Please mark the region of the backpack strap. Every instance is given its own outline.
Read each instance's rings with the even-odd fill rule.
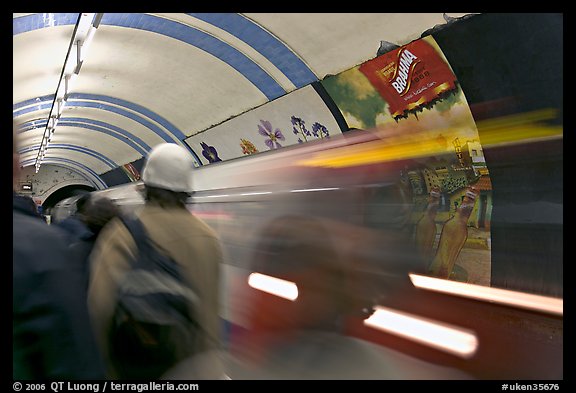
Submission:
[[[135,217],[120,216],[121,220],[129,231],[135,242],[138,249],[138,253],[151,256],[159,253],[157,249],[152,245],[147,232],[139,218]],[[132,267],[141,267],[147,269],[155,268],[152,266],[142,266],[144,260],[149,262],[150,258],[140,258],[136,257],[131,263]]]
[[[169,256],[162,253],[154,246],[146,230],[141,221],[138,217],[131,217],[121,216],[120,218],[132,236],[138,249],[138,255],[130,263],[133,268],[139,268],[147,270],[155,270],[159,268],[163,269],[173,276],[182,279],[180,269],[176,262],[172,260]]]
[[[123,223],[129,231],[134,239],[138,247],[140,248],[140,245],[148,241],[148,237],[146,231],[141,222],[137,217],[130,218],[123,215],[120,218]]]

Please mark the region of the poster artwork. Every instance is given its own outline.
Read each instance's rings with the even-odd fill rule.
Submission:
[[[400,183],[411,202],[409,223],[405,229],[411,233],[415,249],[420,257],[422,271],[434,277],[491,286],[491,257],[490,224],[492,208],[492,186],[477,127],[464,94],[446,58],[432,36],[427,36],[332,77],[326,78],[321,82],[342,113],[348,124],[381,137],[381,145],[374,151],[375,155],[401,157],[405,154],[413,156],[400,173]],[[379,212],[378,194],[374,194],[374,203],[366,205],[366,220],[376,226],[380,223],[372,218],[384,215]]]
[[[131,182],[134,182],[140,180],[140,174],[138,170],[136,169],[132,163],[128,163],[124,165],[123,164],[122,168],[129,178]]]
[[[407,118],[410,112],[417,117],[417,112],[421,112],[425,108],[430,109],[436,102],[457,91],[457,80],[450,67],[436,50],[425,40],[418,40],[376,58],[361,65],[359,69],[368,79],[388,104],[390,113],[396,121],[401,118]]]

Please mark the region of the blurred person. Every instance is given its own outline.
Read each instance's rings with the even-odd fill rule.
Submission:
[[[31,216],[43,219],[42,215],[38,211],[37,206],[32,197],[25,195],[15,194],[14,197],[13,204],[18,206],[19,210],[23,212],[28,212]]]
[[[154,147],[146,158],[142,176],[146,204],[138,215],[151,240],[160,251],[168,255],[179,264],[184,277],[196,290],[200,300],[197,322],[201,331],[196,348],[190,348],[190,358],[198,358],[207,353],[221,350],[221,330],[219,315],[220,266],[223,258],[220,240],[211,228],[188,211],[184,205],[193,188],[192,178],[193,158],[183,147],[170,143],[164,143]],[[139,373],[135,365],[120,363],[111,356],[109,331],[116,304],[116,291],[118,284],[130,267],[131,260],[136,257],[137,247],[128,230],[120,220],[115,218],[108,223],[96,241],[91,257],[93,269],[88,295],[88,303],[92,319],[95,325],[97,341],[104,354],[109,378],[118,379]],[[194,377],[200,379],[216,379],[222,376],[222,366],[218,357],[210,357],[209,363],[203,368],[206,372]],[[177,365],[166,365],[166,369]],[[149,378],[146,374],[140,378]]]
[[[82,215],[84,212],[84,208],[91,197],[91,193],[83,193],[80,197],[75,203],[76,211],[72,214],[61,221],[54,223],[59,227],[66,231],[71,240],[75,240],[85,238],[90,236],[91,234],[85,223],[84,223],[82,219]]]
[[[74,220],[78,222],[77,224],[71,224],[68,228],[76,231],[71,234],[75,237],[70,246],[82,264],[82,270],[85,278],[86,290],[88,289],[89,279],[91,269],[89,257],[98,236],[103,227],[113,218],[120,215],[120,210],[113,201],[106,197],[89,197],[84,200],[78,212],[74,216]],[[67,221],[71,223],[74,221]]]
[[[298,288],[298,301],[288,303],[283,299],[266,296],[254,299],[263,303],[255,306],[252,321],[252,328],[259,331],[292,331],[296,329],[316,329],[337,331],[341,329],[341,318],[347,310],[346,281],[344,262],[337,251],[329,232],[331,228],[324,226],[321,219],[311,216],[287,215],[272,220],[263,230],[254,257],[254,271],[260,273],[296,283]],[[281,304],[276,304],[276,299]]]
[[[109,198],[100,196],[96,198],[91,198],[83,209],[83,212],[80,218],[86,225],[93,234],[98,235],[100,232],[111,219],[120,215],[121,213],[117,205]]]
[[[254,291],[251,307],[248,311],[249,329],[238,339],[231,340],[230,355],[226,360],[227,375],[233,379],[469,379],[468,375],[459,371],[427,362],[386,347],[347,335],[346,326],[347,318],[363,319],[369,317],[371,301],[369,292],[359,294],[362,284],[373,285],[369,280],[356,276],[355,258],[370,258],[369,254],[384,256],[378,249],[382,232],[367,229],[328,219],[301,215],[286,215],[272,220],[263,228],[254,258],[254,273],[293,283],[297,289],[296,298],[291,300],[262,291]],[[350,249],[348,237],[358,240],[359,251]],[[396,271],[398,267],[392,267],[390,271]],[[395,247],[390,242],[387,247]]]
[[[33,215],[28,207],[24,207],[14,191],[13,196],[13,380],[36,380],[51,379],[58,380],[99,379],[104,377],[102,363],[94,340],[86,307],[82,274],[67,245],[64,231],[46,224]],[[13,122],[13,186],[19,177],[20,171],[19,156],[17,152],[17,128]]]

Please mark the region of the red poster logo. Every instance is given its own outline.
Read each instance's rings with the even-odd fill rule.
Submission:
[[[136,168],[130,163],[128,163],[122,166],[125,172],[128,176],[132,182],[137,181],[140,179],[140,174]]]
[[[435,102],[456,91],[456,78],[449,66],[430,44],[423,40],[418,40],[376,58],[361,65],[359,69],[369,80],[387,102],[393,119],[406,118],[410,112],[414,114],[424,108],[431,108]]]

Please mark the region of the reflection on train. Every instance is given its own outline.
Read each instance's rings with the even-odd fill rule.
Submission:
[[[486,171],[479,167],[453,165],[454,155],[440,148],[435,134],[428,132],[407,136],[391,131],[356,130],[319,142],[210,165],[194,170],[195,193],[189,198],[188,209],[213,227],[219,233],[225,249],[222,295],[227,351],[230,355],[229,378],[457,379],[464,378],[561,379],[563,375],[562,354],[562,299],[490,287],[490,208],[483,183]],[[561,131],[532,127],[527,134],[484,133],[483,149],[532,144],[562,140]],[[94,193],[112,198],[126,214],[136,214],[143,204],[138,182]],[[58,214],[74,201],[63,200],[52,212]]]

